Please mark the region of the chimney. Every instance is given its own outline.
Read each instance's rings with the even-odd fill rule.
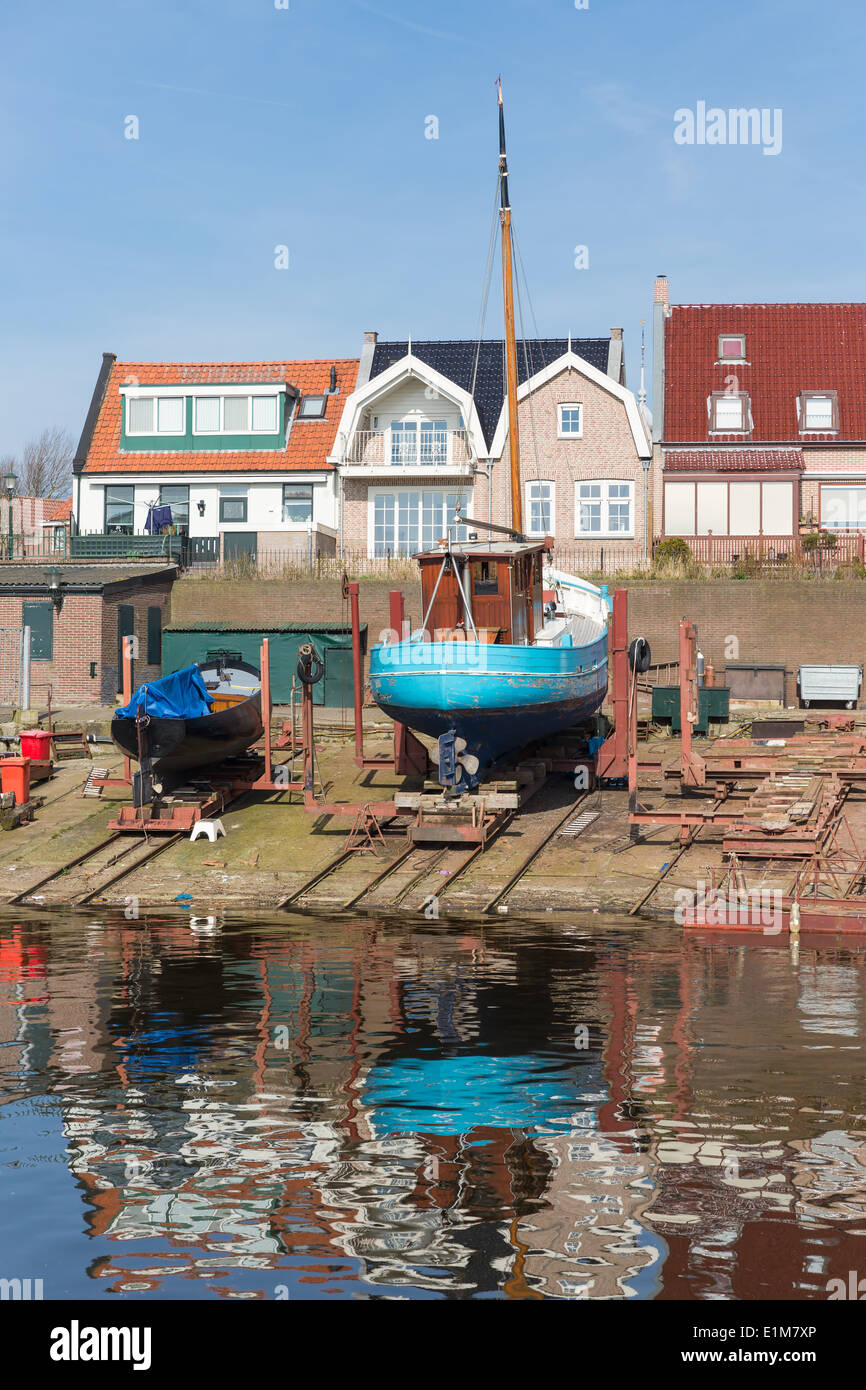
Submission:
[[[378,339],[378,331],[365,331],[356,384],[356,390],[367,384],[370,378],[375,350]]]
[[[654,303],[663,305],[667,309],[669,306],[669,283],[667,277],[663,275],[656,276],[654,287]]]
[[[621,385],[625,385],[625,371],[623,347],[623,328],[611,328],[610,333],[607,366],[607,375]]]

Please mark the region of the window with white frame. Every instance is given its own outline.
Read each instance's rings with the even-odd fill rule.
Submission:
[[[185,401],[183,396],[155,396],[129,397],[126,401],[126,434],[131,435],[154,434],[183,434],[185,430]]]
[[[832,434],[838,430],[837,409],[837,396],[835,392],[803,392],[798,400],[799,431],[818,431]]]
[[[448,463],[448,427],[446,421],[404,420],[391,422],[390,464],[397,466],[420,466],[433,467]]]
[[[830,530],[866,530],[866,486],[858,486],[822,485],[820,489],[820,524],[822,528]]]
[[[551,481],[538,480],[527,483],[525,487],[527,522],[528,534],[541,535],[553,535],[555,514],[555,484]]]
[[[583,406],[579,403],[559,403],[558,408],[558,438],[578,438],[583,436]]]
[[[720,433],[747,433],[751,428],[750,405],[749,396],[744,393],[715,393],[709,399],[710,431]]]
[[[283,522],[292,525],[305,525],[313,519],[313,484],[284,484],[283,489]]]
[[[454,528],[452,524],[455,511],[464,499],[462,494],[429,489],[376,490],[373,494],[372,540],[373,555],[380,556],[392,554],[409,555],[421,550],[431,549],[452,529],[452,537],[459,540],[467,539],[467,529],[464,525]]]
[[[634,483],[616,480],[599,480],[576,483],[575,518],[575,535],[580,538],[627,538],[634,536]]]
[[[194,397],[193,428],[195,434],[243,434],[252,433],[275,434],[279,426],[278,398],[276,394],[263,396],[198,396]]]

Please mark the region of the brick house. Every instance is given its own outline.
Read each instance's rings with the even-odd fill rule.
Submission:
[[[702,556],[719,559],[747,549],[784,555],[797,549],[801,530],[830,529],[856,550],[866,525],[866,304],[738,304],[670,305],[667,278],[659,276],[654,285],[654,449],[658,464],[654,497],[655,533],[658,537],[681,536]]]
[[[184,552],[194,563],[241,555],[253,558],[262,551],[306,555],[311,538],[318,551],[335,552],[333,464],[329,461],[343,402],[355,386],[358,360],[188,363],[118,362],[112,354],[105,354],[74,463],[73,511],[78,532],[120,536],[145,534],[147,527],[168,525],[185,539]]]
[[[136,684],[161,676],[161,634],[167,621],[171,589],[178,570],[173,566],[86,563],[78,565],[67,561],[56,566],[56,573],[36,563],[0,566],[0,626],[31,628],[31,699],[34,706],[45,706],[50,689],[52,705],[113,703],[121,685],[120,641],[127,634],[136,637],[138,654],[134,669]]]
[[[338,524],[342,546],[363,548],[369,555],[407,554],[436,542],[443,535],[458,499],[467,515],[501,524],[510,522],[510,478],[507,401],[503,381],[504,344],[500,341],[379,342],[376,333],[366,334],[356,389],[345,400],[332,458],[338,473]],[[644,553],[644,493],[651,457],[650,437],[636,399],[625,385],[622,330],[613,330],[609,339],[528,340],[518,344],[518,384],[524,529],[528,534],[553,535],[578,565],[596,566],[601,548],[632,558]]]
[[[4,494],[0,500],[0,559],[21,559],[30,554],[64,553],[68,546],[71,510],[71,500],[14,495],[11,500]]]

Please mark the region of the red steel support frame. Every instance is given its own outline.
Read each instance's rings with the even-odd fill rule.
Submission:
[[[122,639],[122,694],[123,706],[127,706],[131,701],[133,693],[133,655],[135,644],[135,637],[126,634]],[[129,755],[124,755],[124,772],[122,777],[109,777],[90,780],[90,785],[96,787],[121,786],[132,787],[132,780],[131,759]]]
[[[681,738],[681,787],[705,786],[705,761],[692,751],[692,733],[698,718],[697,646],[697,630],[687,619],[682,619],[679,626],[680,706]]]
[[[427,774],[428,758],[426,748],[406,726],[395,722],[392,755],[366,756],[364,752],[363,719],[363,664],[361,643],[359,593],[361,588],[357,582],[350,582],[348,586],[351,614],[352,636],[354,723],[355,733],[355,763],[359,768],[374,770],[394,770],[398,775]],[[409,634],[404,612],[404,597],[401,590],[392,590],[389,594],[389,622],[396,641],[406,640]]]
[[[614,729],[597,754],[596,773],[598,779],[617,780],[626,778],[629,774],[629,690],[627,589],[616,589],[613,596],[612,615],[608,641],[609,661],[612,665]]]

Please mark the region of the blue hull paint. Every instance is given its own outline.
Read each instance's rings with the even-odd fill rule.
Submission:
[[[607,688],[607,639],[605,635],[591,645],[577,648],[485,645],[473,643],[435,643],[407,642],[376,647],[371,652],[370,679],[374,700],[386,714],[418,732],[437,737],[452,730],[467,741],[467,751],[480,758],[480,774],[533,741],[561,731],[594,715],[602,705]]]

